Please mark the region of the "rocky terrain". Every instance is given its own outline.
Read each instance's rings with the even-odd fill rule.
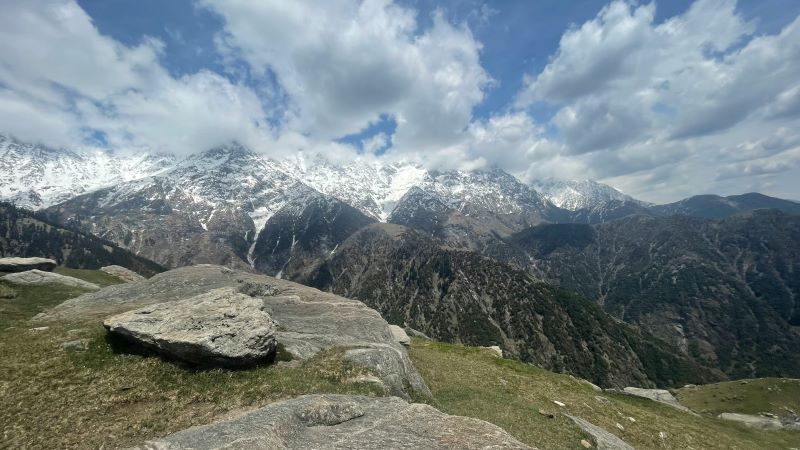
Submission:
[[[677,385],[699,380],[712,380],[716,375],[683,357],[678,349],[656,339],[645,332],[618,322],[606,314],[594,303],[558,290],[531,277],[523,272],[474,253],[442,248],[440,243],[417,231],[396,225],[380,224],[368,227],[353,235],[304,282],[345,296],[359,299],[376,309],[391,323],[409,326],[439,340],[485,346],[500,345],[504,354],[553,370],[570,372],[605,386],[648,385]]]
[[[171,270],[143,281],[112,286],[68,300],[45,313],[37,316],[37,320],[104,318],[106,328],[129,339],[138,334],[148,348],[156,347],[159,351],[184,360],[208,357],[209,348],[225,347],[226,334],[235,328],[246,334],[250,332],[247,317],[260,317],[262,311],[279,324],[276,330],[270,333],[292,358],[303,360],[311,358],[321,351],[335,347],[351,348],[345,354],[346,359],[376,372],[380,384],[396,395],[407,396],[411,393],[425,395],[427,388],[410,362],[403,347],[396,342],[388,325],[377,312],[360,302],[339,297],[288,281],[212,265],[202,265]],[[259,306],[250,307],[247,314],[229,309],[230,298],[242,299]],[[192,332],[171,329],[182,323],[198,329]],[[160,316],[169,326],[154,326],[155,316]],[[186,315],[192,304],[203,310]],[[249,356],[240,363],[249,364],[253,362]],[[240,353],[247,356],[250,349],[244,347]],[[219,353],[214,349],[212,359],[219,359]],[[263,317],[257,320],[262,324],[269,321]],[[252,344],[259,348],[258,337]],[[237,361],[222,357],[235,365]],[[225,324],[216,323],[224,317]],[[126,315],[109,317],[122,312]],[[226,303],[217,305],[215,299]],[[233,327],[231,319],[238,324]]]
[[[746,194],[723,197],[715,195],[698,195],[670,204],[652,206],[650,210],[654,213],[660,215],[682,215],[713,219],[727,218],[734,215],[759,209],[776,209],[788,214],[796,215],[800,213],[800,202],[775,198],[756,193],[748,193]]]
[[[800,373],[800,360],[795,350],[800,344],[800,318],[797,300],[800,296],[800,218],[772,210],[763,210],[719,220],[708,220],[678,216],[663,218],[636,216],[600,225],[544,225],[514,235],[513,244],[527,253],[531,273],[595,301],[611,314],[630,323],[638,324],[681,347],[684,352],[704,364],[719,368],[732,377],[773,376],[795,376]]]
[[[409,163],[380,164],[377,160],[360,159],[336,164],[318,155],[303,155],[274,160],[234,143],[174,160],[159,160],[126,177],[112,169],[106,178],[87,172],[68,150],[44,149],[5,138],[5,162],[24,156],[29,163],[14,167],[14,177],[2,181],[5,191],[21,192],[25,182],[44,192],[51,173],[79,181],[57,184],[59,191],[34,218],[47,225],[8,227],[5,254],[51,257],[71,267],[125,266],[149,275],[165,267],[210,263],[308,283],[359,298],[376,307],[393,322],[411,325],[440,339],[484,345],[502,345],[509,355],[611,384],[616,375],[666,386],[705,371],[671,363],[675,370],[649,369],[663,364],[639,357],[663,353],[712,370],[711,377],[800,374],[797,359],[787,351],[797,342],[796,275],[791,230],[797,203],[756,194],[728,197],[698,196],[670,205],[650,205],[594,181],[523,183],[502,170],[467,171],[434,171]],[[550,329],[542,319],[515,325],[512,317],[561,317],[555,300],[529,305],[515,297],[518,288],[528,296],[559,297],[549,286],[528,284],[531,279],[556,284],[582,298],[592,300],[613,316],[648,330],[667,343],[649,343],[638,349],[630,341],[618,347],[595,343],[620,364],[608,370],[608,362],[586,359],[593,352],[582,347],[610,328],[577,320],[576,316],[599,317],[587,301],[576,299],[569,321],[559,330]],[[388,239],[375,232],[380,221],[416,230],[415,238]],[[751,221],[740,214],[764,208],[778,208],[786,214]],[[54,227],[67,230],[41,239],[26,239]],[[719,226],[710,219],[692,216],[723,217],[737,227]],[[93,235],[104,240],[64,244],[64,237],[86,239]],[[123,160],[111,158],[104,165],[124,168]],[[479,273],[491,267],[491,277]]]
[[[214,266],[182,268],[126,284],[105,272],[55,268],[106,287],[96,293],[57,284],[42,291],[38,286],[18,286],[15,298],[0,297],[0,353],[6,363],[0,369],[0,424],[0,446],[15,448],[307,448],[386,448],[407,447],[441,449],[482,448],[785,448],[799,445],[800,434],[785,427],[778,430],[747,429],[709,413],[699,415],[614,390],[603,391],[586,381],[504,358],[494,349],[446,344],[419,338],[410,341],[365,305],[282,280]],[[157,336],[165,342],[217,343],[213,350],[234,351],[241,344],[256,343],[250,337],[274,337],[276,358],[232,371],[208,360],[215,368],[201,368],[191,361],[156,356],[145,351],[146,336]],[[171,321],[174,330],[137,328],[141,335],[120,346],[100,323],[111,325],[127,312],[134,315],[185,314],[198,318],[222,316],[207,323]],[[753,409],[778,412],[795,407],[788,384],[767,385],[774,407],[746,404],[766,397],[741,389],[737,404],[719,403],[725,413],[746,414]],[[224,327],[228,321],[249,321],[252,313],[268,315],[278,327]],[[692,392],[714,391],[719,385],[685,387]],[[761,387],[755,379],[733,385]],[[44,306],[45,312],[31,321],[33,314]]]
[[[475,450],[488,448],[524,450],[532,448],[515,439],[499,427],[477,419],[445,415],[429,405],[408,403],[396,397],[384,398],[332,395],[311,395],[275,403],[237,419],[183,431],[146,444],[143,449],[214,449],[219,448],[264,449],[299,449],[303,448],[334,449],[372,449],[401,448]]]

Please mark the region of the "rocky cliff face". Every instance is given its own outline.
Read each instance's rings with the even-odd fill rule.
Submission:
[[[275,163],[234,144],[193,156],[161,174],[99,190],[79,196],[48,209],[47,213],[56,219],[103,237],[169,267],[175,267],[199,263],[215,263],[237,268],[256,267],[273,275],[280,273],[290,262],[301,263],[331,250],[349,234],[372,220],[340,201],[322,194],[298,180]]]
[[[705,364],[718,367],[732,377],[778,376],[799,376],[800,366],[800,300],[800,218],[772,210],[763,210],[718,221],[675,216],[663,218],[638,216],[595,226],[567,225],[547,225],[530,229],[516,235],[512,242],[528,253],[530,272],[596,301],[608,312],[628,322],[641,325],[682,348],[685,353]]]
[[[376,309],[391,323],[410,326],[438,339],[475,345],[500,345],[506,354],[554,370],[571,372],[604,385],[669,385],[713,377],[666,344],[639,330],[614,320],[593,303],[566,293],[534,279],[523,272],[474,253],[444,249],[435,241],[421,233],[397,225],[377,224],[361,230],[350,238],[309,277],[304,282],[342,295],[360,299]]]

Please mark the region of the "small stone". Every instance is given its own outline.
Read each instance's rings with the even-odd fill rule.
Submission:
[[[667,438],[667,434],[666,432],[660,431],[659,434],[659,438],[663,440],[665,440]]]
[[[539,409],[538,412],[541,415],[553,419],[551,418],[555,418],[555,415],[546,411]]]
[[[503,358],[503,350],[498,346],[495,345],[493,346],[482,347],[492,352],[495,356],[499,358]]]
[[[553,400],[553,403],[561,407],[565,407],[566,406],[565,403],[555,400]]]
[[[608,398],[601,396],[596,396],[594,397],[596,401],[602,404],[610,404],[611,402]]]
[[[41,326],[43,327],[38,327],[30,328],[29,331],[40,332],[49,330],[49,327],[47,326]]]
[[[592,444],[588,441],[584,439],[580,441],[580,443],[583,447],[589,449],[587,448],[592,448]]]
[[[636,421],[636,419],[632,417],[628,416],[627,418],[630,422],[635,423]]]
[[[619,423],[616,423],[615,425],[619,430],[624,431],[625,431],[625,429],[623,425]]]
[[[83,351],[88,348],[88,343],[84,340],[80,339],[78,340],[68,341],[61,344],[61,348],[65,350]]]

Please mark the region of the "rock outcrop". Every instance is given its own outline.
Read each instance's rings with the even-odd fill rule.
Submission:
[[[141,275],[127,268],[117,265],[110,265],[99,268],[99,270],[114,276],[126,282],[134,282],[143,280],[146,278]]]
[[[181,300],[151,305],[108,318],[103,322],[111,335],[169,358],[201,366],[243,367],[263,362],[274,356],[277,344],[275,337],[277,325],[268,314],[262,311],[264,301],[238,292],[233,288],[222,288]]]
[[[735,413],[723,413],[718,416],[720,419],[738,422],[750,427],[767,430],[778,430],[784,428],[784,425],[779,418]]]
[[[582,418],[575,416],[565,415],[570,419],[584,431],[592,437],[598,450],[634,450],[633,447],[615,435],[601,428]]]
[[[408,403],[396,397],[380,398],[337,395],[307,395],[269,405],[237,419],[188,429],[145,444],[143,448],[148,450],[211,449],[334,449],[459,449],[531,449],[497,426],[477,419],[447,415],[428,405]]]
[[[402,345],[406,346],[410,345],[411,341],[410,337],[408,335],[404,329],[396,325],[388,325],[396,342]]]
[[[95,317],[101,318],[158,303],[173,302],[221,288],[231,288],[262,301],[264,311],[280,324],[275,334],[276,339],[294,359],[307,359],[326,348],[346,348],[345,358],[362,365],[378,377],[391,394],[408,398],[410,393],[429,397],[430,392],[402,346],[395,342],[387,322],[377,312],[358,301],[347,299],[288,281],[212,265],[199,265],[171,270],[139,282],[109,286],[96,293],[89,293],[66,301],[36,318],[42,321],[53,319],[78,320]]]
[[[36,269],[23,272],[12,273],[2,277],[2,279],[13,284],[22,285],[40,285],[57,284],[91,290],[97,290],[101,287],[93,283],[76,278]]]
[[[672,407],[686,412],[690,412],[690,409],[680,404],[676,398],[667,390],[661,389],[648,389],[633,387],[625,387],[623,391],[626,394],[645,398],[668,405]]]
[[[0,272],[22,272],[36,269],[38,270],[51,272],[55,268],[57,264],[54,260],[45,258],[33,257],[23,258],[25,257],[7,257],[3,258],[0,258]]]

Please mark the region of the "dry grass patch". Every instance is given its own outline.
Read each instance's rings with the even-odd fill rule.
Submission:
[[[677,398],[685,405],[700,413],[716,416],[724,412],[730,412],[748,414],[770,413],[783,417],[791,417],[795,414],[800,414],[800,380],[796,379],[776,378],[762,378],[756,379],[731,381],[693,387],[682,388],[677,391]]]
[[[707,417],[697,417],[649,400],[594,391],[590,386],[567,375],[556,374],[530,365],[494,357],[490,352],[482,349],[415,339],[410,350],[412,359],[433,392],[436,406],[446,413],[477,417],[500,426],[522,441],[542,449],[580,448],[580,440],[587,437],[561,413],[580,416],[620,437],[637,449],[784,449],[800,446],[800,432],[769,432],[750,429],[740,425]],[[598,401],[597,396],[607,399],[608,403]],[[563,402],[565,407],[557,406],[554,401]],[[540,414],[540,410],[555,417]],[[625,430],[617,428],[619,423]]]

